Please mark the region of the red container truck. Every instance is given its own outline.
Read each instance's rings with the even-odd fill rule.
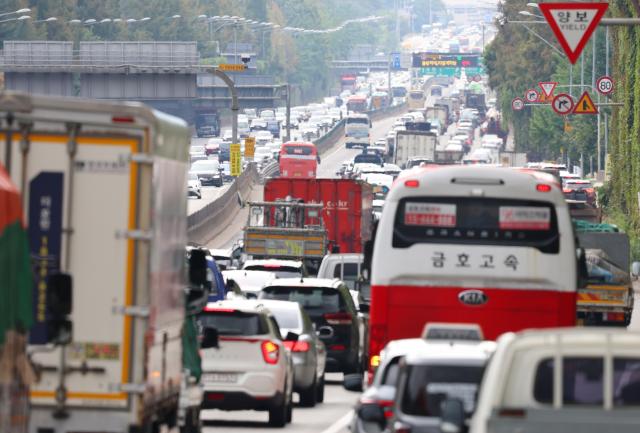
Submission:
[[[267,180],[264,189],[264,200],[268,202],[283,200],[288,197],[301,200],[305,203],[323,203],[323,217],[327,231],[328,251],[343,253],[363,253],[363,243],[371,238],[373,218],[372,207],[373,194],[371,185],[364,182],[350,179],[298,179],[274,178]]]

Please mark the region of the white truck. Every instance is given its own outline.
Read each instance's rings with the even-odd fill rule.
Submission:
[[[195,381],[186,373],[183,357],[199,360],[195,331],[191,327],[192,345],[183,345],[183,330],[189,318],[185,308],[186,279],[187,201],[186,193],[190,132],[185,122],[139,104],[102,102],[69,98],[34,96],[10,92],[0,93],[0,118],[11,120],[0,125],[0,158],[23,195],[34,268],[34,300],[35,324],[30,331],[29,352],[40,378],[31,389],[30,432],[110,432],[157,431],[160,425],[176,426],[178,417],[192,421],[190,431],[198,431],[199,402],[183,395]],[[64,301],[69,309],[52,317],[52,307]],[[71,280],[61,283],[58,275],[70,276]],[[186,414],[179,402],[192,405]]]
[[[640,333],[610,328],[557,328],[504,334],[498,339],[496,351],[485,371],[475,410],[469,425],[469,433],[539,433],[564,433],[568,432],[593,433],[607,432],[634,433],[640,431]],[[464,407],[461,400],[451,399],[443,402],[441,431],[454,433],[466,431]]]
[[[430,131],[397,131],[396,140],[396,145],[393,163],[404,168],[410,157],[423,157],[434,161],[436,148],[438,143],[438,136]]]

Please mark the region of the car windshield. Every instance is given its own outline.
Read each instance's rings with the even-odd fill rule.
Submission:
[[[354,164],[366,163],[379,164],[383,163],[382,159],[379,155],[375,154],[359,154],[354,157]]]
[[[260,298],[283,300],[297,302],[307,311],[310,316],[316,316],[324,313],[341,312],[341,299],[338,291],[331,288],[305,287],[272,286],[264,289]]]
[[[268,334],[268,330],[258,314],[246,313],[234,311],[222,311],[220,312],[203,312],[198,317],[198,323],[201,329],[207,327],[215,328],[220,335],[234,335],[247,336]]]
[[[446,365],[413,365],[408,367],[404,382],[404,390],[401,402],[401,412],[410,415],[428,417],[439,417],[442,402],[448,398],[454,398],[462,400],[466,414],[472,414],[475,408],[477,394],[484,370],[484,366],[455,365],[450,363]]]

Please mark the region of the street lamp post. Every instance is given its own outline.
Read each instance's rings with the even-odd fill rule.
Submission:
[[[10,12],[0,13],[0,17],[8,16],[13,15],[26,14],[31,12],[31,9],[27,8],[23,8],[18,10]]]

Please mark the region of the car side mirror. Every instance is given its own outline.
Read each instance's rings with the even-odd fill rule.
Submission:
[[[370,305],[366,303],[360,303],[359,306],[359,311],[363,313],[369,313],[370,311]]]
[[[202,349],[217,348],[219,347],[219,336],[218,332],[216,328],[209,327],[205,327],[202,332],[202,337],[200,345]]]
[[[640,262],[633,262],[631,266],[631,273],[633,278],[637,280],[640,275]]]
[[[465,425],[465,415],[463,402],[458,399],[446,399],[441,406],[441,412],[440,431],[443,433],[462,433]]]
[[[289,331],[291,332],[288,332],[285,338],[286,341],[290,341],[294,342],[298,341],[299,337],[300,336],[296,333]]]
[[[350,374],[344,376],[343,382],[343,386],[346,390],[354,392],[363,392],[363,375],[359,374]]]
[[[207,282],[207,265],[206,256],[205,252],[199,249],[194,249],[190,251],[189,258],[188,268],[189,272],[189,281],[192,286],[199,287],[204,286]]]
[[[379,405],[375,404],[363,404],[358,410],[358,414],[359,418],[366,422],[378,423],[382,427],[385,423],[385,417],[383,409]]]
[[[588,280],[588,269],[586,260],[586,256],[585,249],[579,246],[576,251],[577,258],[578,276],[577,280],[578,284],[578,288],[583,288],[587,286]]]
[[[321,164],[321,159],[319,155],[317,157],[317,163],[320,164]]]

